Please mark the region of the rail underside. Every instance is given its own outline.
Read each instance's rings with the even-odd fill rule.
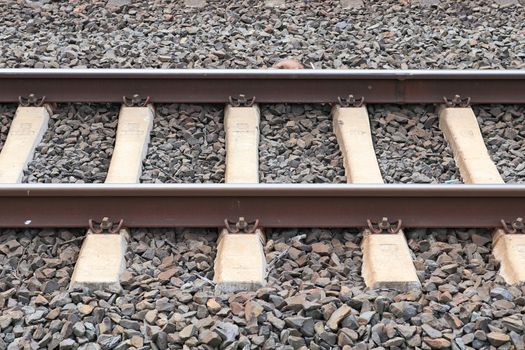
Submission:
[[[234,222],[243,216],[248,222],[258,220],[261,227],[365,227],[368,221],[379,222],[384,216],[393,221],[402,220],[402,227],[424,228],[445,227],[492,228],[501,226],[501,219],[510,222],[525,216],[525,185],[300,185],[277,185],[272,184],[240,185],[217,184],[211,185],[81,185],[0,185],[0,228],[87,227],[88,219],[99,220],[105,216],[116,222],[122,219],[125,227],[223,227],[225,219]]]
[[[18,102],[19,97],[26,97],[32,94],[49,102],[122,102],[123,96],[138,95],[155,103],[228,103],[231,97],[235,98],[242,94],[249,98],[255,98],[258,103],[336,103],[339,99],[352,95],[357,99],[363,98],[366,103],[443,103],[444,98],[451,99],[457,95],[469,99],[471,104],[490,103],[525,103],[525,70],[490,71],[476,70],[322,70],[145,70],[123,69],[42,69],[0,69],[0,102]]]

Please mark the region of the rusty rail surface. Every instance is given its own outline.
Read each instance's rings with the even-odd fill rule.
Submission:
[[[368,220],[375,223],[386,217],[393,221],[402,220],[402,227],[447,227],[492,228],[501,226],[501,220],[511,223],[519,217],[525,217],[525,185],[360,185],[338,184],[331,185],[307,184],[266,184],[244,185],[218,184],[152,184],[130,185],[84,184],[40,184],[0,185],[0,227],[87,227],[89,219],[100,221],[104,216],[115,222],[123,220],[125,227],[223,227],[225,219],[233,223],[243,216],[247,222],[259,221],[259,226],[267,227],[365,227]]]
[[[157,103],[228,103],[230,99],[244,95],[261,103],[334,103],[351,95],[368,103],[442,103],[444,99],[452,99],[457,95],[473,104],[492,103],[525,103],[525,70],[271,70],[220,70],[106,69],[0,69],[0,102],[18,102],[20,98],[26,98],[32,94],[49,102],[122,102],[123,98],[138,95]]]

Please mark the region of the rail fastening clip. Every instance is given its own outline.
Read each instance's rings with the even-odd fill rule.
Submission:
[[[509,223],[508,223],[503,219],[501,219],[501,223],[504,231],[508,234],[514,234],[519,232],[520,233],[525,234],[525,223],[523,218],[519,217],[513,221]]]
[[[362,107],[364,103],[365,99],[363,96],[361,98],[357,99],[353,96],[355,95],[349,94],[347,98],[338,97],[338,102],[340,106],[345,107]]]
[[[236,107],[252,107],[255,102],[255,96],[250,98],[246,98],[245,94],[241,94],[237,97],[235,97],[229,96],[229,101],[231,106]]]
[[[470,106],[471,98],[469,97],[463,98],[459,95],[455,95],[452,99],[448,99],[447,97],[443,97],[444,100],[447,107],[458,107],[465,108]]]
[[[403,220],[399,219],[395,222],[391,223],[388,219],[387,217],[383,217],[382,220],[377,223],[372,223],[370,219],[367,219],[367,224],[370,231],[374,234],[382,234],[380,233],[394,234],[398,233],[401,229],[402,223],[402,221]]]
[[[225,226],[225,227],[229,233],[255,233],[259,225],[259,219],[257,219],[253,222],[250,222],[246,221],[244,217],[239,217],[238,221],[237,222],[233,222],[226,219],[224,220]],[[236,225],[233,228],[232,225]]]
[[[125,106],[130,107],[144,107],[150,102],[150,98],[148,95],[146,98],[142,98],[139,94],[135,94],[131,97],[123,96],[123,102]]]
[[[92,219],[88,220],[89,229],[90,229],[92,233],[99,234],[103,234],[107,233],[110,234],[114,234],[119,233],[122,228],[123,224],[123,219],[122,219],[116,224],[110,221],[108,217],[104,217],[101,222],[97,222]]]
[[[27,96],[20,96],[18,97],[19,101],[19,104],[24,107],[39,107],[43,106],[46,96],[43,96],[39,97],[32,93]]]

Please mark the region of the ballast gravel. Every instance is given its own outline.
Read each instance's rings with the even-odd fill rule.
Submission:
[[[3,146],[8,134],[9,128],[14,117],[16,110],[16,105],[12,104],[0,104],[0,151]]]
[[[223,106],[211,105],[180,105],[171,104],[156,106],[156,112],[147,155],[143,165],[143,171],[140,182],[147,183],[219,183],[224,182],[225,159],[225,136],[223,124]]]
[[[477,117],[486,144],[492,159],[496,165],[506,183],[525,183],[525,106],[488,105],[488,106],[474,106],[474,111]]]
[[[368,109],[376,154],[385,183],[462,183],[461,177],[454,161],[452,152],[439,128],[439,122],[435,106],[431,105],[369,105]]]
[[[34,157],[24,174],[23,182],[34,183],[103,183],[107,174],[115,140],[119,106],[110,104],[105,105],[83,104],[61,104],[53,113],[50,119],[48,129],[39,145],[37,146]]]
[[[128,267],[122,276],[123,291],[110,290],[90,292],[79,290],[68,291],[67,287],[84,231],[27,230],[23,231],[4,230],[0,236],[0,263],[3,267],[0,282],[0,348],[101,349],[331,349],[417,348],[426,349],[521,349],[525,346],[523,310],[525,306],[524,286],[507,286],[497,274],[498,264],[490,254],[490,235],[486,232],[458,230],[407,230],[408,243],[413,252],[422,288],[402,293],[394,290],[372,290],[365,288],[360,273],[362,258],[359,246],[362,235],[352,230],[276,230],[268,232],[265,248],[268,264],[268,285],[256,291],[231,294],[215,294],[212,279],[217,231],[186,230],[133,230],[126,255]]]
[[[69,282],[85,230],[2,230],[0,241],[0,349],[41,348],[66,350],[131,349],[375,349],[379,348],[464,349],[524,349],[525,286],[507,286],[497,274],[498,264],[491,255],[489,234],[481,231],[445,230],[406,230],[407,237],[422,284],[422,291],[368,290],[360,276],[362,261],[359,232],[341,230],[277,230],[267,232],[266,253],[269,268],[268,285],[258,291],[216,296],[212,282],[217,232],[192,230],[133,230],[127,253],[127,268],[122,277],[123,291],[68,291]],[[267,68],[283,58],[295,58],[310,68],[481,68],[525,68],[525,12],[519,3],[502,6],[492,1],[431,1],[414,2],[393,0],[364,2],[360,9],[343,9],[339,1],[283,1],[282,7],[265,7],[264,2],[208,0],[205,7],[184,7],[181,2],[162,0],[132,3],[126,0],[75,2],[19,0],[0,4],[0,68],[102,68]],[[332,130],[329,106],[261,106],[261,182],[345,182],[341,155]],[[160,105],[141,182],[222,182],[224,169],[224,138],[221,107]],[[116,128],[118,105],[61,105],[52,119],[48,130],[25,176],[25,182],[103,182],[109,165]],[[386,182],[457,183],[461,181],[450,152],[439,131],[433,106],[370,106],[369,110],[380,167]],[[488,148],[507,182],[523,182],[523,108],[486,106],[476,108]],[[0,106],[1,143],[15,110]]]
[[[100,68],[104,67],[127,68],[263,68],[271,66],[282,58],[295,58],[307,65],[319,68],[361,68],[382,69],[449,68],[454,69],[477,68],[525,68],[525,12],[522,4],[514,0],[498,6],[498,1],[412,0],[361,1],[361,8],[344,8],[339,0],[303,0],[277,1],[282,6],[266,7],[266,1],[241,0],[233,2],[225,0],[208,0],[203,7],[184,6],[188,1],[155,0],[147,1],[112,0],[79,1],[21,0],[0,3],[2,14],[0,25],[0,68],[32,67],[37,68],[79,67]]]
[[[319,105],[278,104],[261,106],[259,158],[259,166],[260,182],[267,183],[346,183],[342,157],[332,126],[331,107],[327,105]]]

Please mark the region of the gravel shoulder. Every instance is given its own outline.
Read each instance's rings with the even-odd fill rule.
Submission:
[[[407,239],[414,255],[415,265],[423,285],[422,289],[400,293],[394,290],[373,290],[365,288],[359,273],[362,261],[359,245],[362,236],[354,230],[269,230],[265,249],[270,268],[267,286],[256,291],[225,295],[214,294],[212,282],[217,231],[181,230],[133,230],[127,253],[128,267],[122,278],[124,292],[107,291],[87,292],[66,290],[79,248],[82,231],[4,231],[0,236],[0,262],[4,267],[0,284],[0,346],[45,346],[49,348],[112,349],[130,347],[149,349],[188,348],[230,348],[297,349],[304,345],[309,349],[370,349],[380,347],[440,349],[452,346],[457,349],[499,347],[503,349],[522,348],[525,343],[522,309],[525,305],[524,286],[506,286],[497,273],[498,265],[490,253],[490,236],[487,232],[459,230],[407,230]]]
[[[24,174],[23,182],[34,183],[103,183],[106,177],[114,145],[119,109],[118,105],[109,104],[105,105],[83,104],[60,104],[50,119],[48,129],[41,142],[36,148],[35,155]]]
[[[525,106],[517,106],[492,105],[490,106],[475,106],[474,111],[478,119],[483,136],[489,152],[501,175],[507,183],[525,183]]]
[[[18,68],[23,67],[48,68],[68,67],[165,68],[260,68],[269,67],[282,58],[295,58],[308,65],[312,64],[318,68],[370,68],[375,69],[398,68],[449,68],[453,69],[476,68],[525,68],[525,12],[522,5],[499,6],[493,1],[468,1],[440,0],[438,6],[421,6],[418,1],[389,0],[366,2],[362,9],[343,9],[338,0],[286,0],[282,8],[266,8],[263,1],[243,1],[209,0],[204,8],[189,8],[170,0],[139,1],[120,7],[107,6],[107,0],[98,0],[87,3],[76,1],[21,0],[0,4],[3,15],[0,25],[0,67]],[[113,3],[131,3],[127,1],[113,1]]]
[[[368,109],[370,118],[375,150],[385,183],[462,183],[461,177],[454,161],[452,153],[439,127],[438,117],[435,110],[435,106],[430,105],[424,106],[417,105],[413,106],[407,105],[398,106],[392,105],[369,105]]]

